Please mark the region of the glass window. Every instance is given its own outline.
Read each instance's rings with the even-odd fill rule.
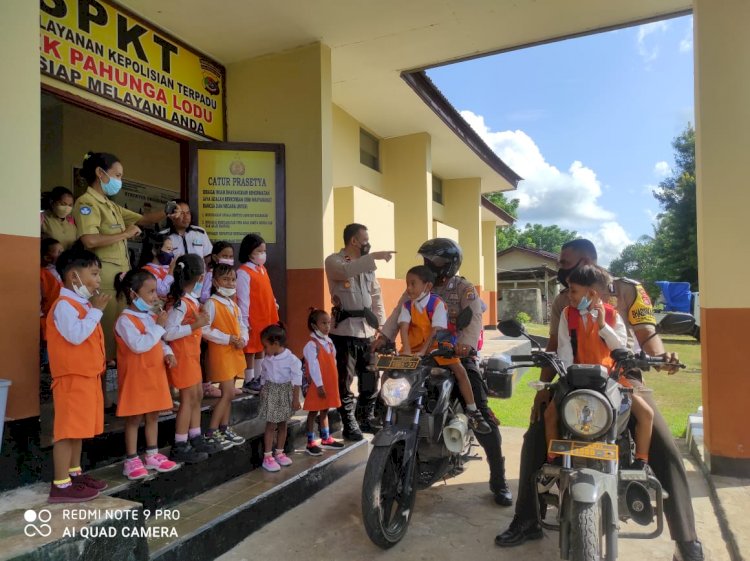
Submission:
[[[432,177],[432,198],[435,203],[443,204],[443,184],[442,179],[437,176],[433,174]]]
[[[374,136],[362,129],[360,129],[360,162],[376,171],[380,171],[379,162],[379,140]]]

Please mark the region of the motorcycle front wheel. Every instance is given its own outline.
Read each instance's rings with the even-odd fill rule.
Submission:
[[[369,456],[364,477],[362,492],[362,512],[365,529],[372,542],[386,550],[398,543],[405,535],[410,521],[416,496],[415,477],[416,457],[411,460],[407,474],[403,465],[405,443],[401,441],[387,447],[375,447]]]
[[[574,502],[572,512],[570,561],[602,561],[602,527],[601,510],[598,502],[593,504]]]

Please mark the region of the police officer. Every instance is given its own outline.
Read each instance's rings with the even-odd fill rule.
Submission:
[[[173,252],[175,258],[185,254],[195,254],[207,259],[211,255],[212,249],[212,245],[206,231],[202,228],[191,224],[192,216],[190,208],[187,202],[181,199],[176,199],[177,209],[173,218],[170,218],[170,223],[168,228],[159,233],[163,235],[168,235],[172,242]]]
[[[366,369],[369,345],[376,331],[385,320],[380,286],[375,275],[376,260],[390,261],[395,251],[370,252],[369,236],[366,226],[354,223],[346,226],[343,235],[345,246],[342,250],[327,257],[325,261],[325,269],[333,305],[333,325],[330,336],[335,346],[341,403],[340,412],[342,420],[344,437],[354,441],[363,439],[362,431],[375,433],[377,426],[374,412],[377,398],[377,375]],[[358,400],[355,399],[350,387],[354,376],[358,376]]]
[[[424,264],[435,273],[437,279],[432,291],[445,301],[447,307],[449,324],[455,325],[459,313],[466,308],[472,309],[472,318],[470,324],[459,332],[455,353],[462,358],[462,362],[467,371],[478,409],[492,430],[486,434],[475,433],[476,438],[485,451],[490,469],[490,487],[498,505],[505,506],[512,506],[512,495],[506,481],[501,435],[494,416],[489,409],[487,400],[488,389],[479,369],[475,358],[469,356],[472,350],[476,350],[482,328],[483,304],[471,282],[457,274],[462,262],[462,251],[459,245],[452,240],[444,238],[435,238],[426,242],[420,247],[418,252],[424,259]],[[406,299],[404,295],[395,311],[388,319],[379,338],[373,345],[373,350],[383,346],[387,340],[394,341],[398,330],[398,317],[401,306]]]
[[[696,533],[694,515],[685,471],[680,453],[675,444],[670,430],[649,393],[640,393],[654,410],[653,433],[648,463],[670,497],[664,503],[665,516],[676,547],[674,557],[675,561],[702,561],[704,557]],[[550,398],[550,391],[542,390],[537,393],[532,411],[531,424],[524,438],[521,456],[518,498],[515,517],[506,531],[496,537],[495,544],[505,547],[515,546],[529,540],[542,538],[542,530],[537,522],[535,501],[538,500],[534,482],[534,474],[546,462],[546,452],[543,417],[543,410]],[[635,339],[648,355],[665,357],[670,363],[678,363],[678,356],[673,353],[667,353],[656,331],[652,304],[646,292],[638,282],[617,277],[609,288],[608,303],[616,307],[628,329],[629,345]],[[560,255],[558,277],[559,282],[567,287],[567,278],[575,268],[588,264],[596,265],[597,255],[595,247],[589,240],[577,239],[563,245]],[[549,351],[557,351],[558,328],[562,311],[569,303],[568,292],[566,288],[557,297],[551,305]],[[540,377],[542,381],[551,382],[555,375],[551,369],[543,368]],[[630,379],[633,386],[643,386],[642,379]],[[672,374],[677,369],[668,365],[661,368]]]
[[[124,307],[124,303],[116,301],[114,285],[115,276],[130,269],[127,241],[141,233],[139,225],[149,225],[157,223],[166,217],[165,211],[153,212],[143,216],[118,205],[109,199],[118,193],[122,186],[123,167],[118,158],[112,154],[88,152],[84,158],[81,174],[89,186],[86,192],[76,200],[73,213],[75,217],[78,237],[83,246],[97,255],[102,262],[101,275],[101,291],[112,296],[113,303],[104,310],[102,321],[105,339],[106,355],[109,361],[116,359],[116,349],[114,337],[114,323]]]

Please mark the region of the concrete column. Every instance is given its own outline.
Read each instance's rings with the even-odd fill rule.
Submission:
[[[460,243],[464,256],[460,274],[476,285],[485,285],[482,246],[481,199],[481,178],[467,178],[465,179],[452,179],[443,181],[443,192],[446,222],[459,230],[461,240]]]
[[[307,338],[306,311],[310,306],[327,307],[328,298],[323,267],[324,258],[334,250],[332,174],[332,119],[330,50],[326,45],[316,44],[297,49],[227,65],[227,116],[229,141],[284,143],[286,155],[287,303],[291,345],[294,350],[301,351],[301,345]]]
[[[5,54],[0,59],[0,74],[9,80],[3,89],[0,113],[3,133],[0,137],[0,197],[3,202],[0,206],[0,252],[3,256],[3,293],[0,302],[0,314],[5,318],[3,335],[0,339],[0,355],[3,363],[0,369],[0,378],[13,381],[5,415],[12,420],[39,416],[39,366],[39,227],[40,143],[41,110],[40,105],[39,39],[39,3],[22,0],[10,0],[2,4],[0,20],[0,50]]]
[[[482,283],[485,295],[483,297],[488,307],[488,310],[485,316],[485,325],[493,325],[497,323],[497,263],[496,234],[497,226],[494,221],[483,221],[481,225],[482,229],[483,276]]]
[[[750,325],[750,294],[746,282],[750,276],[750,262],[747,258],[747,210],[750,206],[750,190],[747,186],[747,152],[750,145],[750,113],[747,102],[750,97],[750,75],[745,61],[750,60],[750,38],[746,32],[750,23],[750,4],[744,0],[695,0],[694,5],[695,30],[696,126],[698,248],[700,285],[704,423],[706,457],[713,473],[746,477],[750,475],[750,440],[748,404],[750,381],[741,350],[747,346],[747,332]]]
[[[382,160],[383,186],[386,197],[395,204],[396,264],[395,274],[397,278],[404,278],[408,269],[418,263],[415,256],[421,244],[432,237],[433,226],[431,168],[431,138],[426,132],[383,140],[380,147]]]

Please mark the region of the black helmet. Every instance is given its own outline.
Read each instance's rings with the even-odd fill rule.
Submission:
[[[438,284],[454,276],[458,271],[462,263],[463,254],[461,248],[455,241],[445,238],[435,238],[424,242],[417,252],[425,259],[425,264],[435,273],[438,278]]]

